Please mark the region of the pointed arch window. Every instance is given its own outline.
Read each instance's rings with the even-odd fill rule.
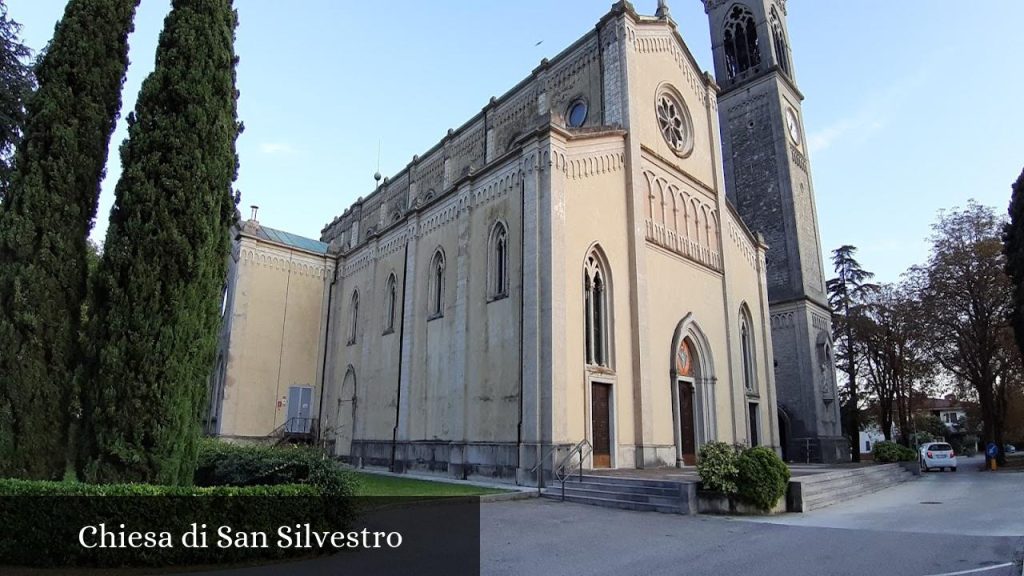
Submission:
[[[773,40],[776,57],[779,66],[785,74],[791,76],[791,72],[789,58],[789,51],[784,29],[781,21],[775,8],[772,7],[770,17]]]
[[[428,302],[428,319],[438,318],[443,316],[444,302],[444,288],[445,258],[443,250],[438,248],[435,252],[431,260],[429,271],[430,277],[429,281]]]
[[[753,15],[749,8],[741,4],[736,4],[731,8],[725,22],[723,35],[726,66],[729,79],[734,80],[752,70],[756,72],[761,62],[761,58],[756,25]]]
[[[348,344],[351,345],[355,343],[356,339],[358,324],[359,295],[356,289],[352,294],[350,306],[349,326],[348,339]]]
[[[488,257],[488,295],[490,300],[497,300],[508,296],[508,235],[506,226],[501,222],[497,222],[492,229],[489,240]]]
[[[744,306],[740,313],[740,350],[742,366],[742,372],[744,387],[747,392],[752,394],[757,392],[756,372],[754,350],[753,332],[749,314]]]
[[[394,331],[397,309],[397,283],[395,274],[392,272],[389,276],[386,284],[385,305],[384,334],[388,334]]]
[[[610,282],[606,266],[596,250],[589,254],[585,262],[584,277],[584,299],[585,359],[587,365],[609,367],[610,363],[609,345],[611,334],[611,327],[609,307]]]

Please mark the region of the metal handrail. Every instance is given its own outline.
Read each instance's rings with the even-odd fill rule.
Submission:
[[[272,431],[267,437],[270,438],[276,438],[279,442],[290,437],[310,437],[316,439],[319,435],[319,423],[317,418],[311,417],[290,417],[284,422]]]
[[[573,447],[559,463],[552,472],[561,485],[562,497],[564,501],[564,483],[570,474],[566,474],[567,466],[571,461],[574,455],[579,454],[579,466],[580,478],[582,481],[582,467],[584,459],[592,452],[593,448],[591,444],[587,439],[583,439]],[[536,472],[554,451],[561,447],[556,445],[551,447],[530,471],[531,474]],[[540,492],[542,482],[538,478],[538,493]]]
[[[592,453],[593,447],[588,439],[583,439],[566,455],[553,472],[556,479],[560,482],[561,494],[561,498],[564,502],[565,496],[565,483],[575,470],[579,472],[579,479],[582,483],[582,475],[584,459]],[[569,466],[573,461],[573,457],[578,454],[579,458],[579,462],[578,467],[570,470]]]

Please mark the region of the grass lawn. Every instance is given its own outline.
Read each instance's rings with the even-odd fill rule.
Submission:
[[[358,472],[349,472],[358,480],[357,496],[474,496],[509,492],[506,490],[480,487],[476,486],[396,477]]]

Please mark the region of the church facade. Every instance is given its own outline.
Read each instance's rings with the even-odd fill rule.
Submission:
[[[771,244],[744,224],[744,197],[727,191],[736,175],[722,131],[722,87],[696,64],[663,3],[655,16],[639,15],[628,2],[619,2],[583,37],[504,94],[332,220],[317,243],[261,226],[254,218],[240,226],[228,285],[218,370],[212,377],[209,432],[238,439],[257,439],[281,430],[309,431],[337,457],[357,465],[534,483],[575,447],[583,445],[587,468],[635,468],[694,465],[701,445],[714,440],[783,449],[776,388],[779,358],[772,345],[776,323]],[[794,265],[798,270],[812,261],[820,275],[820,247]],[[719,2],[706,2],[714,27]]]

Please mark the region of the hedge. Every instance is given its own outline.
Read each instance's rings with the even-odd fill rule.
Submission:
[[[342,531],[351,525],[355,515],[353,478],[316,450],[233,445],[205,440],[201,446],[195,487],[136,484],[98,484],[0,479],[0,565],[45,566],[157,566],[196,565],[306,556],[322,551],[317,548],[281,548],[276,545],[278,527],[309,524],[313,531]],[[102,525],[109,532],[137,532],[170,533],[172,547],[130,548],[84,548],[78,540],[82,527]],[[229,525],[231,532],[265,532],[268,548],[219,548],[218,528]],[[184,547],[181,538],[193,524],[206,524],[207,548]],[[94,536],[87,543],[98,541]]]
[[[323,494],[331,496],[353,496],[356,482],[353,476],[340,468],[321,451],[312,448],[298,447],[278,447],[234,444],[208,439],[200,443],[198,461],[193,483],[198,486],[240,486],[298,484],[310,484],[316,486]]]

